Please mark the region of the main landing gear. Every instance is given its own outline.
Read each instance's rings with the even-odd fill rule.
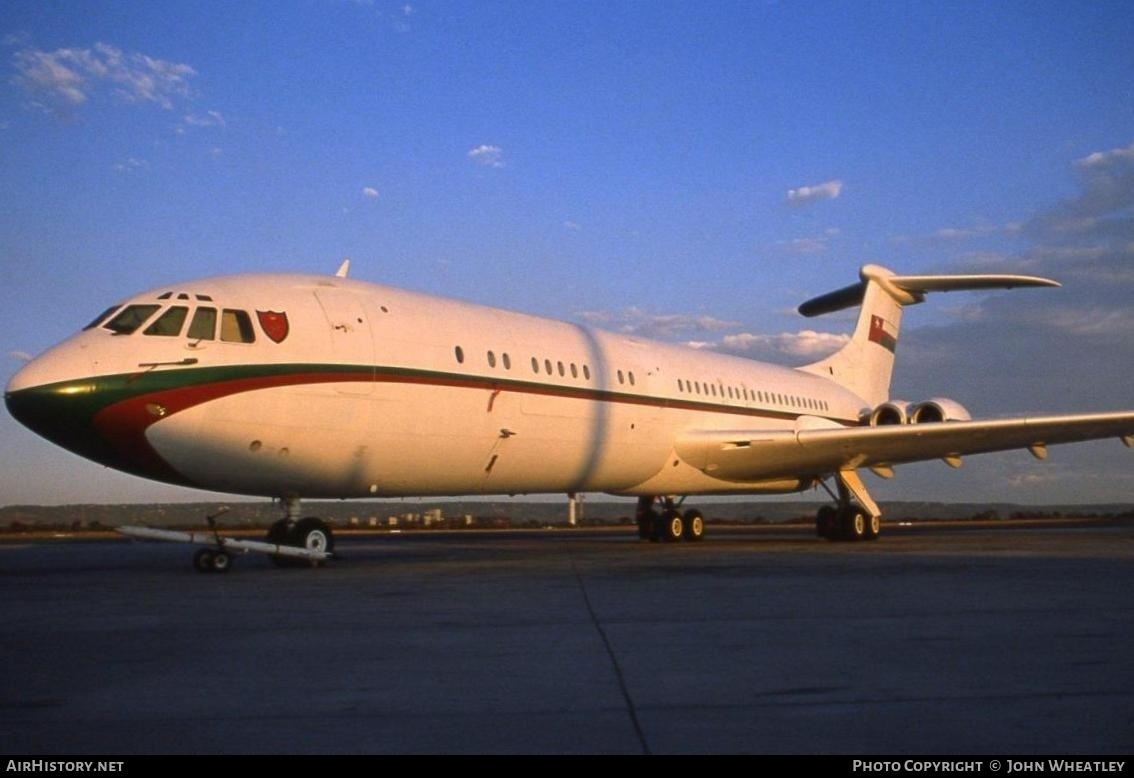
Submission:
[[[847,470],[838,472],[836,483],[837,493],[831,493],[825,482],[822,483],[838,504],[834,506],[826,505],[819,509],[816,518],[816,530],[819,537],[834,541],[848,541],[877,540],[881,531],[881,516],[878,507],[870,497],[855,470]]]
[[[270,526],[266,538],[267,543],[280,546],[290,546],[315,552],[332,553],[334,546],[334,536],[328,524],[316,517],[297,518],[299,511],[299,501],[296,497],[283,499],[287,515]],[[287,567],[314,565],[319,562],[294,557],[274,554],[270,557],[276,566]]]
[[[639,538],[653,542],[700,541],[704,534],[704,518],[700,511],[695,509],[680,511],[680,502],[676,502],[672,497],[661,497],[643,496],[638,499],[636,517]]]

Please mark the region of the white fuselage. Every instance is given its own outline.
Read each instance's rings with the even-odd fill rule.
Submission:
[[[148,476],[215,490],[258,495],[338,497],[599,491],[639,495],[794,491],[811,485],[818,472],[739,483],[716,479],[683,461],[673,448],[679,435],[691,431],[858,424],[867,402],[821,376],[711,352],[646,341],[561,322],[334,277],[249,275],[209,279],[157,289],[126,302],[162,306],[131,334],[115,334],[98,322],[28,365],[11,380],[9,394],[40,387],[61,401],[82,401],[90,426],[117,455],[105,463]],[[176,304],[188,308],[187,322],[199,306],[246,311],[254,325],[253,342],[178,335],[146,333],[147,326]],[[287,325],[272,338],[260,312]]]

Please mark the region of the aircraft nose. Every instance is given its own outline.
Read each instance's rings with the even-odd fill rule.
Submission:
[[[23,425],[54,443],[83,456],[103,462],[111,453],[101,436],[94,430],[93,423],[97,385],[91,380],[42,382],[44,375],[43,366],[33,361],[15,374],[11,379],[5,391],[5,403],[10,414]]]
[[[70,344],[63,344],[29,363],[11,378],[5,391],[5,403],[10,414],[22,424],[46,439],[74,453],[104,465],[146,477],[183,484],[188,482],[170,467],[148,443],[146,433],[148,426],[165,414],[165,408],[157,402],[150,402],[142,374],[92,375],[92,362]]]

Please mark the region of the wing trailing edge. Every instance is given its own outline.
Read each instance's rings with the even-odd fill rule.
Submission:
[[[820,476],[863,467],[886,469],[899,464],[938,459],[956,459],[965,455],[1019,449],[1040,450],[1050,445],[1116,437],[1129,447],[1134,440],[1134,411],[1109,413],[1051,416],[984,421],[948,422],[868,427],[810,428],[775,431],[744,430],[690,431],[677,439],[675,452],[690,464],[715,478],[730,481],[751,481],[805,473]]]

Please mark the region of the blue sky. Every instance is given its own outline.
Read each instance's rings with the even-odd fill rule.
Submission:
[[[937,297],[907,313],[893,392],[904,399],[952,396],[980,415],[1134,408],[1129,376],[1134,347],[1134,16],[1128,3],[516,2],[79,3],[8,0],[0,25],[0,356],[5,381],[27,358],[66,337],[115,300],[164,283],[235,271],[331,272],[349,255],[355,277],[790,363],[810,362],[852,325],[846,316],[804,321],[792,312],[802,299],[854,281],[859,264],[875,261],[903,272],[1007,271],[1053,275],[1063,290]],[[894,482],[871,481],[880,499],[1134,502],[1134,453],[1108,442],[1054,449],[1043,465],[1023,453],[971,459],[958,473],[936,463],[900,469]],[[200,499],[203,495],[121,476],[54,449],[4,415],[0,422],[0,503]]]

